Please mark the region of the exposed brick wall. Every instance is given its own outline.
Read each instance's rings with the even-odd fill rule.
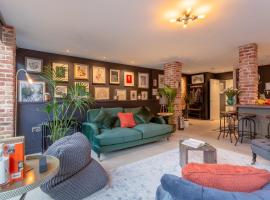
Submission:
[[[245,45],[239,47],[239,88],[241,92],[239,96],[239,103],[242,104],[254,104],[258,97],[258,73],[257,52],[257,44],[253,43]]]
[[[182,69],[182,63],[180,62],[174,62],[172,63],[168,63],[164,65],[164,80],[165,84],[177,89],[177,94],[174,105],[174,110],[175,112],[173,118],[173,123],[176,124],[177,124],[177,118],[182,115],[181,96],[181,88],[180,83],[181,85]]]
[[[15,86],[15,62],[16,46],[15,31],[12,27],[4,26],[0,26],[1,31],[0,32],[0,138],[13,136],[14,132],[14,120]]]

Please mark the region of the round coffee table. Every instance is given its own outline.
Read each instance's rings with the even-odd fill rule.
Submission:
[[[38,187],[49,180],[56,175],[59,169],[59,160],[56,158],[52,156],[46,156],[48,170],[47,171],[43,173],[39,173],[39,159],[37,159],[41,156],[28,156],[30,157],[26,157],[25,164],[25,172],[24,179],[21,181],[16,182],[7,184],[8,185],[0,186],[0,200],[4,200],[17,196],[22,195],[20,199],[23,200],[25,197],[27,192],[34,189]]]

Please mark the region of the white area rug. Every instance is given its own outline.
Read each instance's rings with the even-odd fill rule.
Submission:
[[[120,167],[115,170],[108,172],[111,180],[109,186],[85,199],[86,200],[154,200],[156,190],[160,182],[162,175],[166,173],[175,175],[180,176],[179,155],[179,150],[175,149],[131,164],[124,166]],[[242,165],[250,165],[251,160],[251,156],[248,156],[233,152],[221,149],[217,150],[218,159],[218,163],[226,163]],[[28,192],[26,200],[39,200],[51,199],[39,189]],[[202,152],[190,152],[189,157],[191,162],[202,162]],[[270,170],[270,162],[259,158],[255,167]]]

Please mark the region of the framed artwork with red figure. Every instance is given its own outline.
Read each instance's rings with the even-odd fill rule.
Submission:
[[[130,86],[130,87],[134,86],[134,72],[124,72],[124,86]]]

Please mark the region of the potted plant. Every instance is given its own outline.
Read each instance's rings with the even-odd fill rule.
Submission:
[[[188,93],[187,93],[184,98],[185,104],[185,116],[184,123],[185,127],[189,127],[189,118],[188,120],[189,114],[189,107],[191,103],[191,95]]]
[[[175,88],[173,88],[167,85],[163,86],[165,87],[159,89],[159,92],[160,96],[165,97],[167,100],[168,105],[167,109],[168,107],[168,112],[173,113],[174,111],[174,101],[176,97],[177,93],[177,89]]]
[[[41,78],[46,80],[48,84],[49,92],[51,97],[51,101],[47,103],[46,108],[42,111],[47,114],[48,120],[48,128],[50,132],[49,138],[52,143],[59,139],[63,137],[67,134],[77,121],[74,120],[77,113],[83,113],[84,109],[89,107],[89,104],[93,103],[93,99],[90,94],[86,89],[87,86],[83,83],[76,84],[73,86],[69,86],[68,89],[67,94],[61,94],[62,96],[61,101],[54,95],[56,90],[57,82],[61,81],[62,78],[54,78],[57,77],[62,77],[57,75],[58,72],[52,69],[45,71]]]
[[[159,89],[159,95],[162,97],[160,98],[165,97],[167,101],[166,101],[168,106],[167,107],[168,112],[170,113],[174,113],[174,103],[177,93],[177,89],[175,88],[173,88],[167,85],[163,86],[165,87]],[[169,124],[172,124],[172,117],[169,117]]]
[[[230,87],[232,88],[227,88],[224,92],[227,97],[227,105],[230,105],[231,106],[235,104],[235,96],[236,96],[240,94],[240,91],[238,89],[234,88]]]

